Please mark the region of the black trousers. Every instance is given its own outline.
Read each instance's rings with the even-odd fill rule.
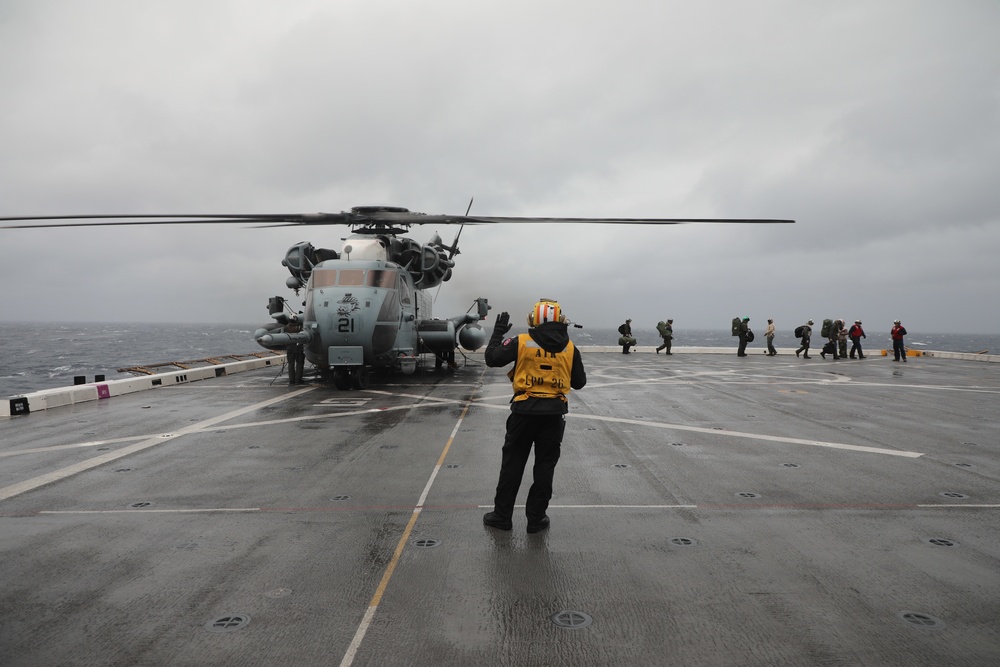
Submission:
[[[854,358],[855,354],[857,354],[859,358],[864,358],[861,343],[861,337],[860,336],[856,337],[852,337],[852,347],[850,353],[851,358]]]
[[[289,384],[303,384],[304,363],[305,359],[303,345],[301,344],[291,344],[286,349],[286,362],[288,366],[288,370]]]
[[[527,415],[512,413],[508,417],[499,478],[494,503],[494,513],[503,518],[511,518],[527,461],[533,445],[535,452],[533,471],[533,480],[526,502],[526,515],[529,523],[540,521],[545,514],[551,497],[554,471],[560,456],[560,449],[565,427],[565,415]]]

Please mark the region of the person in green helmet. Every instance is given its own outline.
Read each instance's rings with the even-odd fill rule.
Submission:
[[[744,357],[748,356],[746,353],[746,348],[749,338],[750,330],[749,325],[750,317],[743,317],[738,330],[739,345],[738,350],[738,357]]]

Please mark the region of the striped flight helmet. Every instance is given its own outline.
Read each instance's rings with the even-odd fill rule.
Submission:
[[[544,323],[551,322],[565,322],[560,305],[554,300],[542,298],[535,304],[533,309],[528,315],[528,325],[532,328]]]

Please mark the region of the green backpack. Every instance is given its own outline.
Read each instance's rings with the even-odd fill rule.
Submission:
[[[821,329],[821,337],[829,337],[831,333],[833,324],[833,319],[824,319]]]
[[[740,326],[742,321],[740,317],[735,317],[732,321],[732,336],[739,336]]]

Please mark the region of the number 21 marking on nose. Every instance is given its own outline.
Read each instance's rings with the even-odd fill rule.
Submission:
[[[338,318],[338,333],[352,333],[355,331],[354,324],[354,320],[351,318]]]

